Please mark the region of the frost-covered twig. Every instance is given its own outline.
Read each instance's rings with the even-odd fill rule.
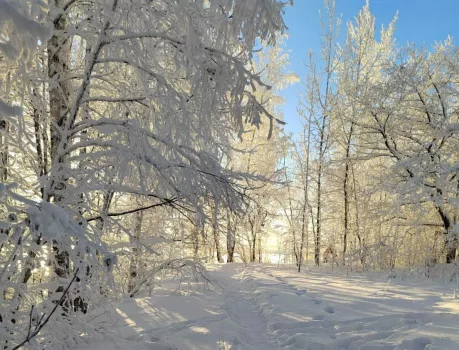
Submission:
[[[140,291],[141,287],[157,274],[159,271],[167,269],[176,270],[180,270],[186,267],[192,268],[194,272],[193,273],[198,272],[196,273],[204,279],[207,283],[212,283],[209,277],[206,276],[204,267],[201,264],[191,260],[185,259],[172,259],[164,262],[160,264],[146,274],[135,286],[130,292],[129,296],[132,298]]]
[[[94,217],[92,217],[85,220],[89,222],[102,219],[104,217],[116,217],[130,214],[145,210],[146,210],[167,205],[171,205],[178,199],[174,197],[174,198],[169,199],[159,203],[154,204],[147,206],[136,208],[134,209],[121,212],[109,213],[104,214],[103,216],[101,215]]]
[[[51,317],[55,312],[59,306],[61,306],[71,286],[77,277],[77,276],[79,272],[79,268],[77,268],[70,282],[64,291],[61,297],[54,307],[44,320],[39,322],[32,333],[30,333],[30,323],[29,326],[29,331],[27,337],[19,344],[12,349],[13,350],[17,350],[27,343],[39,334],[39,333],[49,321]],[[43,319],[44,315],[43,314],[41,319]],[[32,314],[32,310],[30,314],[31,316]],[[32,305],[32,309],[33,311],[33,307]]]

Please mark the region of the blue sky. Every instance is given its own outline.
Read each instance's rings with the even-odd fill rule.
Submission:
[[[376,17],[378,30],[383,25],[387,26],[398,11],[399,16],[397,23],[395,36],[399,45],[411,42],[431,48],[436,41],[442,41],[450,34],[457,45],[459,38],[459,0],[370,0],[370,9]],[[287,9],[284,19],[289,29],[289,38],[285,46],[290,52],[291,69],[299,75],[300,79],[305,80],[306,70],[303,64],[307,58],[307,54],[310,49],[320,56],[321,31],[319,11],[323,11],[323,0],[294,0],[294,6]],[[302,84],[297,84],[281,92],[287,102],[281,108],[284,114],[284,119],[287,123],[285,130],[288,134],[299,132],[300,126],[296,109],[298,104],[298,96]],[[360,9],[364,6],[366,0],[337,0],[337,14],[342,14],[343,24],[341,28],[341,36],[344,37],[346,28],[345,23],[355,17]]]

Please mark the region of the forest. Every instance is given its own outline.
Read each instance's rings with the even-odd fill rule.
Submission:
[[[292,70],[285,43],[290,37],[283,17],[290,0],[0,0],[0,346],[3,350],[76,348],[89,339],[109,332],[108,321],[99,316],[119,302],[153,296],[173,279],[212,285],[219,265],[250,266],[283,266],[299,273],[311,269],[357,274],[388,273],[391,278],[421,276],[427,280],[439,277],[456,284],[459,273],[459,84],[459,50],[452,37],[442,38],[431,48],[396,42],[397,15],[380,29],[368,1],[351,21],[344,23],[336,8],[336,0],[324,0],[320,51],[304,50],[305,77]],[[302,128],[293,134],[285,131],[286,117],[282,111],[284,88],[298,86],[297,116]],[[237,345],[217,349],[265,349],[267,344]],[[336,345],[326,349],[361,349]],[[425,349],[421,347],[400,347],[396,349]],[[182,346],[173,349],[205,349]]]

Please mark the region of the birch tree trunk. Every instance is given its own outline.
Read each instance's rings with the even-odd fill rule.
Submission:
[[[309,204],[309,183],[310,161],[311,132],[311,119],[304,115],[306,122],[304,127],[307,128],[307,137],[303,134],[305,146],[304,152],[306,157],[306,163],[304,171],[303,197],[302,214],[302,218],[301,239],[299,251],[298,256],[298,272],[301,272],[301,268],[303,261],[303,251],[306,239],[308,241],[309,231],[308,225],[309,221],[307,218],[307,211]],[[313,94],[309,94],[311,100],[308,102],[313,103]],[[308,250],[309,246],[307,241],[306,246],[306,254],[308,254]],[[306,260],[309,257],[307,255]]]
[[[62,138],[62,130],[69,107],[69,90],[66,81],[69,71],[71,42],[70,37],[63,34],[67,29],[67,21],[66,14],[56,10],[62,10],[67,1],[63,0],[54,0],[49,7],[55,11],[49,11],[57,17],[48,18],[52,25],[53,35],[47,42],[48,66],[48,77],[51,82],[49,86],[50,132],[51,137],[50,148],[51,167],[56,167],[58,159],[57,150]],[[53,244],[54,260],[54,272],[59,279],[67,279],[69,276],[69,270],[70,266],[69,255],[66,251],[58,248],[57,244]],[[46,201],[60,202],[65,185],[63,181],[58,181],[48,193]],[[63,292],[63,285],[57,288],[57,292]],[[57,169],[57,174],[61,169]]]
[[[314,257],[316,266],[320,266],[320,260],[322,220],[322,186],[325,162],[325,158],[329,144],[329,115],[331,108],[331,96],[334,53],[334,44],[338,34],[339,21],[335,19],[336,0],[326,0],[325,5],[327,10],[328,20],[327,24],[321,22],[325,32],[324,37],[322,55],[325,62],[325,72],[324,70],[325,80],[324,95],[322,99],[320,85],[320,83],[316,88],[319,104],[321,108],[321,114],[318,118],[317,123],[319,136],[318,155],[317,184],[316,230]],[[315,74],[315,80],[318,85],[317,77]]]
[[[7,120],[0,120],[0,178],[3,183],[7,182],[8,176],[8,147],[6,135],[8,132],[8,124]]]
[[[343,189],[344,211],[344,227],[343,242],[342,263],[344,267],[346,260],[347,246],[347,242],[350,230],[350,225],[349,202],[350,204],[349,198],[350,194],[349,193],[350,166],[350,159],[351,146],[354,124],[352,123],[350,128],[349,135],[347,135],[345,155],[345,164],[343,184]]]
[[[130,263],[129,272],[128,292],[129,294],[133,291],[137,284],[137,280],[139,275],[139,259],[141,251],[140,241],[141,235],[142,226],[143,218],[143,211],[138,211],[135,215],[135,222],[133,235],[130,240],[132,244],[136,245],[132,250],[132,254]]]
[[[49,86],[49,90],[50,126],[50,133],[51,137],[50,148],[50,157],[53,167],[57,166],[58,157],[57,153],[58,147],[61,142],[63,129],[69,108],[69,88],[66,79],[69,74],[71,41],[70,37],[63,34],[67,29],[68,21],[65,13],[60,13],[66,4],[67,0],[54,0],[50,7],[55,9],[49,12],[56,14],[54,18],[48,19],[52,23],[53,35],[48,41],[47,45],[48,61],[48,77],[52,83]],[[49,192],[46,200],[50,201],[52,197],[55,202],[61,201],[62,190],[64,190],[65,182],[56,180],[59,176],[52,180],[57,181]]]
[[[220,263],[224,263],[221,253],[219,238],[218,216],[218,207],[217,203],[214,204],[213,213],[213,225],[212,225],[214,244],[216,252],[217,257],[217,261]]]
[[[262,246],[261,235],[258,235],[258,261],[261,265],[262,261],[263,263],[262,258]]]
[[[227,263],[231,263],[234,262],[234,253],[235,245],[236,241],[234,236],[235,232],[233,230],[229,209],[227,212]],[[235,225],[234,228],[235,230]]]

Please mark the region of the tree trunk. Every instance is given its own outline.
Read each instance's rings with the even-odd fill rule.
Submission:
[[[299,249],[297,249],[296,244],[297,246],[296,242],[295,237],[294,235],[293,247],[293,251],[295,259],[295,263],[298,268],[299,265]]]
[[[193,231],[193,257],[195,261],[198,261],[199,259],[199,229],[197,225],[196,226]]]
[[[455,262],[456,257],[457,243],[457,236],[456,232],[451,232],[452,227],[454,223],[451,222],[451,218],[448,216],[446,212],[442,206],[437,206],[436,208],[439,215],[443,223],[444,232],[445,236],[445,259],[447,264]]]
[[[233,235],[233,239],[231,249],[231,262],[234,262],[234,255],[236,243],[236,240],[234,236]]]
[[[453,237],[445,240],[446,261],[447,264],[453,263],[456,259],[457,255],[457,237]]]
[[[252,237],[251,254],[251,261],[253,264],[256,260],[256,234],[257,233],[253,232]]]
[[[298,260],[298,272],[301,272],[301,268],[303,260],[303,249],[308,230],[307,210],[309,201],[308,197],[309,193],[308,194],[309,188],[309,171],[310,153],[310,149],[311,129],[310,120],[308,120],[308,128],[306,144],[306,165],[304,183],[303,191],[304,189],[303,198],[304,202],[302,208],[302,222],[301,239]]]
[[[305,203],[303,204],[302,213],[302,225],[301,240],[299,249],[298,253],[297,264],[298,268],[298,272],[301,272],[301,268],[303,260],[303,251],[306,234],[307,229],[306,212],[307,207],[306,209],[307,204]]]
[[[0,178],[2,183],[6,183],[6,182],[8,178],[8,147],[6,134],[8,133],[8,124],[7,120],[0,120]]]
[[[334,68],[333,64],[334,60],[333,55],[334,45],[334,41],[337,35],[334,25],[335,19],[335,1],[331,1],[328,10],[329,21],[327,30],[324,34],[323,55],[326,65],[325,74],[326,72],[325,90],[324,100],[320,102],[321,108],[321,116],[319,116],[320,126],[318,121],[318,132],[320,137],[318,155],[319,153],[317,179],[318,183],[317,190],[317,209],[316,226],[315,249],[314,253],[315,263],[318,267],[320,264],[321,235],[321,228],[322,224],[321,219],[322,205],[321,201],[322,191],[322,179],[326,153],[328,148],[328,130],[327,126],[330,107],[330,102],[329,100],[331,92],[332,77]],[[320,95],[321,90],[319,85],[318,90]],[[319,100],[321,100],[319,95]]]
[[[263,263],[262,258],[262,248],[261,235],[258,235],[258,261],[261,265],[262,261]]]
[[[453,263],[456,259],[456,251],[457,251],[456,247],[449,247],[448,249],[447,247],[446,259],[446,263]]]
[[[217,260],[220,264],[224,262],[221,254],[219,238],[218,219],[218,207],[216,203],[213,212],[213,235],[215,248],[216,250]]]
[[[83,106],[82,111],[82,119],[86,121],[86,120],[90,119],[90,109],[89,102],[85,102]],[[84,202],[85,204],[84,192],[79,193],[80,201],[78,210],[81,216],[84,216]],[[91,52],[91,46],[87,40],[85,43],[86,46],[85,51],[85,66],[87,66]],[[79,150],[80,156],[87,154],[87,147],[83,147]],[[81,131],[81,139],[87,139],[88,130]],[[78,168],[83,171],[84,168],[83,164],[85,158],[81,157],[80,165],[79,163]],[[87,96],[90,97],[90,87],[88,86],[86,92]]]
[[[240,245],[241,257],[242,261],[246,264],[247,264],[247,258],[245,248],[243,245]]]
[[[346,261],[347,245],[347,241],[349,233],[349,173],[350,169],[349,158],[350,154],[351,144],[353,129],[353,124],[351,127],[348,137],[346,147],[345,170],[343,182],[344,212],[344,223],[343,246],[343,250],[342,263],[344,267]]]
[[[315,263],[318,267],[320,264],[321,235],[321,220],[322,204],[321,200],[322,192],[322,180],[326,149],[327,147],[327,138],[326,134],[327,130],[327,113],[326,106],[328,105],[328,101],[329,87],[331,77],[331,73],[328,69],[328,76],[326,86],[325,108],[324,106],[323,111],[322,121],[319,132],[320,133],[319,152],[319,157],[317,175],[317,196],[316,229],[315,246],[314,255]],[[328,63],[329,65],[332,63]]]
[[[108,213],[111,203],[113,198],[114,192],[113,190],[107,190],[104,195],[103,199],[103,203],[101,212],[100,216],[102,217],[98,220],[97,227],[99,231],[102,231],[104,227],[104,215]]]
[[[319,166],[318,175],[318,185],[317,202],[316,225],[315,245],[314,254],[314,258],[316,266],[320,266],[320,260],[321,238],[321,187],[322,169],[322,165],[320,162]]]
[[[227,211],[227,263],[231,263],[235,260],[234,259],[235,239],[233,230],[231,226],[231,220],[229,211]]]
[[[36,154],[38,161],[39,168],[38,177],[40,178],[46,174],[42,144],[42,133],[47,131],[43,130],[40,126],[40,112],[37,106],[37,94],[35,89],[33,89],[33,98],[31,102],[33,122],[34,124],[35,144]],[[23,279],[23,283],[26,284],[32,275],[32,272],[34,263],[33,262],[36,258],[36,253],[33,249],[29,250],[27,258],[25,260],[25,270]],[[37,239],[35,243],[40,246],[41,240],[41,234]],[[43,186],[40,186],[40,192],[43,200],[44,190]]]
[[[139,264],[139,259],[141,251],[140,242],[143,218],[143,211],[135,212],[135,217],[134,236],[130,238],[131,243],[135,244],[137,246],[132,249],[132,255],[130,263],[129,272],[128,293],[130,294],[136,288],[139,271],[138,272]]]
[[[346,163],[345,170],[345,175],[343,183],[344,206],[344,225],[343,244],[342,261],[342,265],[345,266],[346,261],[347,245],[347,241],[349,230],[349,209],[348,186],[348,177],[349,165],[350,164]]]
[[[48,77],[52,83],[49,84],[49,104],[51,121],[50,126],[51,141],[50,148],[51,166],[57,167],[56,163],[60,161],[57,156],[58,147],[61,141],[62,133],[61,127],[65,124],[65,118],[69,105],[69,90],[65,80],[69,73],[70,52],[71,44],[69,37],[61,34],[67,30],[67,19],[65,14],[61,14],[56,11],[51,11],[56,17],[50,19],[55,33],[47,43],[48,65]],[[53,241],[53,267],[55,275],[60,279],[65,280],[69,277],[70,262],[68,252],[62,249],[58,246],[57,242]],[[57,174],[56,178],[52,179],[53,185],[48,189],[49,191],[45,196],[44,200],[58,202],[62,200],[63,191],[65,186],[61,172],[61,168],[56,168],[55,174]],[[67,1],[62,0],[54,0],[51,6],[61,10]],[[63,292],[64,285],[58,287],[57,292]]]
[[[39,111],[36,105],[36,101],[32,101],[33,114],[33,118],[35,137],[35,141],[36,155],[38,160],[39,170],[38,176],[41,178],[46,174],[44,155],[42,144],[42,133],[47,131],[46,130],[42,130],[41,126],[40,115]],[[41,184],[40,189],[42,200],[44,195],[44,188]],[[33,94],[36,99],[37,95],[36,91],[34,88]]]
[[[52,12],[58,17],[49,19],[53,22],[53,31],[60,34],[54,34],[47,42],[48,60],[48,77],[52,82],[49,86],[49,104],[51,121],[50,126],[51,142],[50,146],[51,150],[50,154],[52,165],[56,166],[60,161],[57,156],[57,150],[62,138],[62,128],[65,123],[66,117],[69,107],[69,88],[66,79],[69,73],[70,54],[71,42],[68,36],[61,34],[67,30],[67,19],[65,14],[61,15],[56,11]],[[54,202],[59,202],[65,187],[65,183],[62,174],[59,174],[59,168],[55,179],[51,179],[54,183],[49,190],[47,201],[54,197]],[[61,0],[54,0],[54,6],[58,9],[62,9],[67,1]]]
[[[353,187],[355,207],[355,218],[356,222],[355,227],[356,225],[356,230],[355,232],[358,239],[359,244],[359,248],[360,260],[363,268],[365,265],[365,257],[363,253],[363,241],[360,232],[359,208],[358,202],[357,189],[357,183],[355,177],[354,169],[352,165],[351,167],[352,174],[353,180]]]

